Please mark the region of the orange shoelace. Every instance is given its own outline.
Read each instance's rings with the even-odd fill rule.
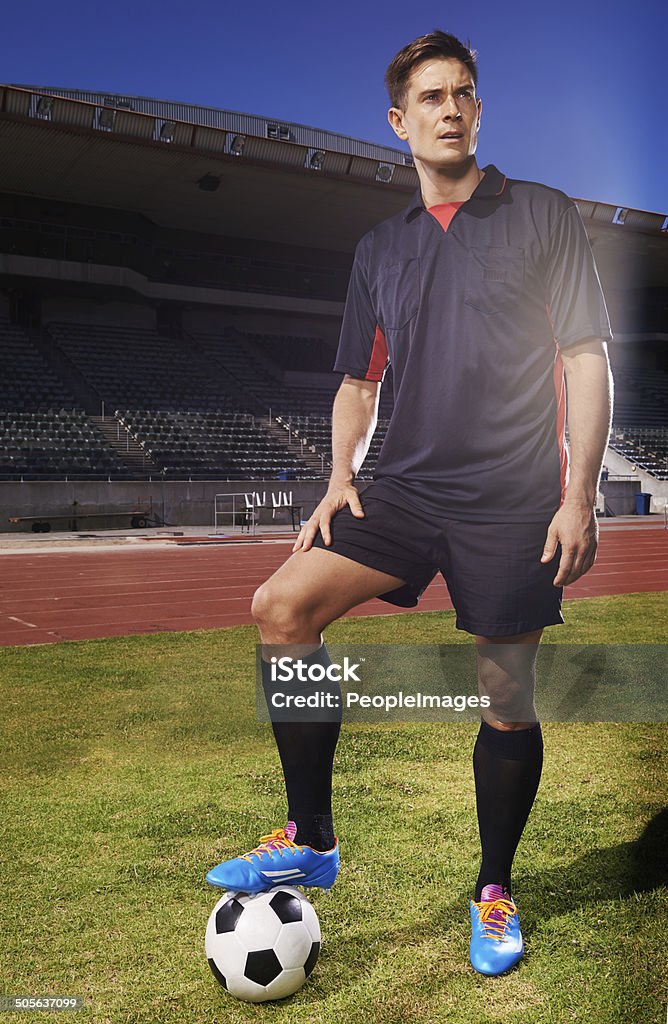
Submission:
[[[505,899],[473,903],[480,910],[480,919],[484,927],[483,932],[484,936],[505,942],[505,934],[509,917],[516,913],[516,907],[513,901]]]
[[[278,828],[268,835],[261,837],[258,846],[248,853],[241,856],[241,859],[245,859],[252,864],[251,858],[255,855],[259,857],[266,852],[271,857],[276,850],[282,858],[284,849],[290,849],[294,851],[301,850],[300,846],[289,839],[284,828]]]

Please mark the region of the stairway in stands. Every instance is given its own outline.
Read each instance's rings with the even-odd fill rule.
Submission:
[[[258,420],[285,449],[297,456],[313,470],[316,478],[327,478],[331,471],[331,462],[328,458],[323,456],[310,445],[302,445],[299,439],[291,435],[284,425],[278,422],[273,418],[263,417]]]
[[[89,420],[104,437],[106,445],[113,450],[119,460],[133,473],[160,473],[161,469],[151,458],[128,430],[113,417],[89,416]]]

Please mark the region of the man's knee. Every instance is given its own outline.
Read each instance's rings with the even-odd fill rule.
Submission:
[[[251,607],[251,614],[257,626],[276,626],[284,624],[292,617],[290,606],[290,594],[279,584],[271,578],[258,587],[253,596]]]
[[[509,724],[528,721],[535,717],[534,701],[535,665],[538,645],[526,642],[508,643],[496,643],[491,639],[477,645],[479,694],[489,699],[488,715],[497,722]]]
[[[305,629],[320,628],[315,607],[310,603],[305,602],[302,595],[293,587],[285,585],[281,580],[271,577],[256,590],[252,600],[251,611],[255,624],[262,630],[269,630],[273,633],[285,636],[286,642],[294,638],[299,639]]]

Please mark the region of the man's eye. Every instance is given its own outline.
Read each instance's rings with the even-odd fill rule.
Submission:
[[[471,90],[467,89],[463,89],[459,91],[460,95],[469,98],[471,95]]]

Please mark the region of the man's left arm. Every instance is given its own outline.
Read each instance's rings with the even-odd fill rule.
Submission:
[[[555,586],[570,585],[591,568],[595,560],[598,541],[598,527],[595,510],[600,474],[611,428],[613,385],[606,342],[592,336],[561,351],[567,386],[567,401],[570,450],[570,474],[562,505],[553,518],[548,531],[542,562],[551,561],[559,541],[562,551],[558,572],[553,582]]]

